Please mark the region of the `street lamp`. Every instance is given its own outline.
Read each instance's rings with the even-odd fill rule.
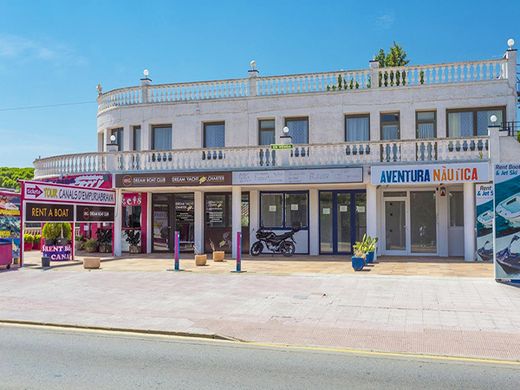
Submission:
[[[509,38],[511,39],[508,39],[507,44],[509,48],[509,50],[512,50],[515,43],[514,39],[513,38]]]

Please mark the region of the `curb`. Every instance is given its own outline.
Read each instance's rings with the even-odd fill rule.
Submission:
[[[9,320],[0,320],[0,325],[17,325],[39,327],[50,327],[59,329],[84,330],[98,331],[117,332],[132,334],[139,334],[154,335],[171,336],[191,338],[207,339],[223,341],[243,342],[243,340],[216,334],[210,334],[174,331],[166,331],[147,329],[120,328],[114,327],[90,326],[68,324],[52,323],[31,321]]]

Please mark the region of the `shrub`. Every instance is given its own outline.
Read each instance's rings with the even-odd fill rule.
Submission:
[[[42,230],[42,234],[45,239],[51,240],[55,240],[59,238],[63,238],[69,240],[70,240],[72,236],[72,231],[70,223],[46,223]]]

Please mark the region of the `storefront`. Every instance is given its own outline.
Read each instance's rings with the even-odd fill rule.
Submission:
[[[459,163],[440,165],[423,165],[419,167],[407,165],[395,166],[371,166],[371,184],[377,187],[379,250],[381,254],[392,255],[408,255],[463,256],[468,260],[475,260],[475,183],[487,182],[489,178],[489,162]]]
[[[228,253],[232,253],[232,192],[212,193],[208,192],[204,194],[204,250],[208,253],[214,250],[220,250]],[[249,192],[241,193],[241,218],[242,246],[242,252],[248,253],[250,245],[249,232]]]
[[[351,254],[353,250],[353,246],[356,241],[361,239],[366,232],[366,194],[365,190],[319,190],[319,216],[320,254]]]

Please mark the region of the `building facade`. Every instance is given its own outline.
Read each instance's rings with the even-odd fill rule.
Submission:
[[[263,77],[252,62],[247,78],[215,81],[154,85],[146,70],[140,86],[118,89],[104,93],[99,86],[97,125],[98,152],[36,159],[36,178],[45,179],[110,176],[121,206],[116,218],[115,253],[126,250],[125,230],[141,230],[143,252],[169,252],[173,250],[173,231],[180,231],[181,250],[210,250],[213,246],[235,253],[237,232],[242,232],[244,252],[248,250],[259,228],[282,232],[297,227],[295,252],[309,255],[350,254],[355,241],[365,233],[379,238],[378,253],[386,255],[464,256],[467,261],[475,260],[476,246],[475,184],[493,181],[491,163],[517,160],[520,155],[520,143],[500,130],[516,120],[517,103],[516,50],[510,47],[501,59],[381,69],[373,60],[365,70]]]

